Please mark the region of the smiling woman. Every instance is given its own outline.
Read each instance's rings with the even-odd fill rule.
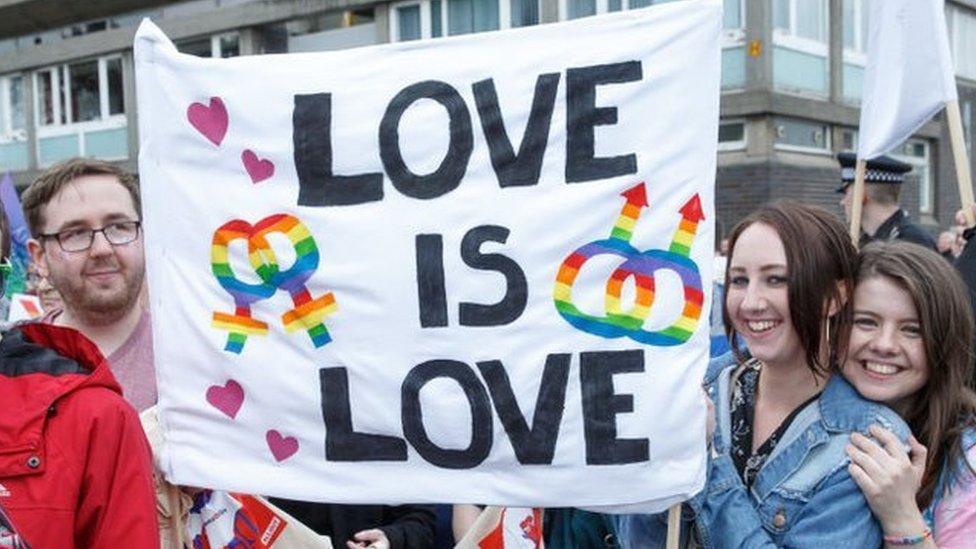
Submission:
[[[951,265],[934,252],[912,244],[895,241],[874,243],[863,249],[858,262],[856,291],[854,297],[854,322],[844,374],[862,396],[890,405],[906,420],[920,443],[912,438],[909,453],[883,429],[871,429],[877,442],[861,436],[852,437],[848,451],[852,461],[850,471],[880,521],[890,545],[926,543],[925,547],[969,547],[976,532],[976,394],[965,383],[972,377],[974,323],[967,290]]]
[[[875,422],[889,428],[900,441],[910,436],[906,424],[890,409],[865,399],[839,374],[841,351],[846,351],[852,313],[856,252],[843,225],[827,211],[791,201],[780,201],[760,208],[738,223],[730,233],[724,323],[733,352],[711,360],[704,386],[715,407],[715,428],[710,440],[707,481],[704,490],[686,504],[693,510],[695,528],[703,547],[880,547],[882,531],[850,473],[845,448],[852,432],[866,433]],[[614,520],[618,540],[623,548],[654,546],[664,539],[664,524],[659,517],[630,515]]]
[[[838,368],[838,349],[845,349],[851,314],[855,252],[843,226],[827,211],[783,200],[756,210],[731,231],[725,314],[726,331],[734,352],[711,362],[705,384],[717,410],[717,427],[713,437],[707,488],[692,501],[698,533],[706,546],[822,546],[835,542],[843,546],[879,546],[882,534],[847,470],[843,449],[851,432],[866,431],[872,422],[882,423],[907,437],[905,426],[891,411],[862,399],[841,376],[832,375]]]

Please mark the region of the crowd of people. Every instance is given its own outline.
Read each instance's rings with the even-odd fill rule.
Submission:
[[[957,249],[939,256],[935,241],[898,207],[898,194],[908,166],[883,157],[868,164],[860,246],[854,246],[842,221],[825,210],[787,200],[765,205],[746,216],[730,232],[716,285],[713,329],[721,329],[703,385],[712,406],[707,439],[707,486],[683,505],[682,541],[708,547],[812,546],[875,547],[966,547],[976,535],[976,397],[973,372],[976,253],[963,211],[951,243]],[[230,544],[188,534],[193,514],[225,496],[207,489],[169,486],[154,467],[150,442],[157,398],[138,185],[135,177],[106,162],[76,158],[51,167],[23,192],[23,209],[33,238],[28,242],[31,261],[45,291],[58,295],[40,320],[9,327],[0,340],[0,547],[248,547],[248,534],[232,531]],[[281,547],[324,547],[323,535],[336,547],[443,547],[463,538],[482,510],[477,505],[343,505],[254,498],[262,505],[300,527],[301,534]],[[548,547],[662,547],[668,530],[666,515],[608,515],[566,508],[545,510],[543,531]],[[843,208],[850,215],[853,157],[841,156]],[[9,255],[9,229],[0,222],[2,249]]]

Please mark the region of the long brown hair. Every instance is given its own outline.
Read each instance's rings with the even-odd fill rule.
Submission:
[[[729,236],[729,259],[734,256],[737,241],[746,228],[755,223],[762,223],[774,229],[781,239],[787,259],[788,298],[790,318],[804,352],[806,363],[816,376],[822,377],[839,367],[838,353],[846,352],[853,309],[849,297],[853,295],[854,269],[857,253],[844,226],[835,216],[823,209],[790,200],[780,200],[759,208],[743,219],[733,228]],[[738,359],[743,360],[737,340],[737,335],[726,306],[722,311],[726,334]],[[821,341],[836,333],[826,364],[821,355]],[[832,302],[839,305],[836,313],[828,318],[828,309],[824,304]],[[725,288],[730,288],[730,275],[726,270]]]
[[[892,241],[873,243],[865,247],[859,257],[857,268],[857,283],[876,277],[882,277],[892,282],[909,294],[917,310],[929,374],[928,382],[916,393],[904,418],[919,441],[928,448],[928,457],[917,501],[922,510],[927,507],[935,495],[942,465],[949,464],[951,476],[963,458],[959,438],[967,425],[972,425],[976,416],[976,394],[967,385],[972,376],[974,353],[974,320],[967,288],[953,267],[935,252],[912,243]]]

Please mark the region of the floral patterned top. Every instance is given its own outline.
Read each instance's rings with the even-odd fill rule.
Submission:
[[[743,365],[735,378],[732,387],[730,453],[745,486],[750,488],[766,460],[798,413],[818,398],[819,392],[792,411],[770,436],[752,453],[752,447],[754,414],[756,393],[761,366],[761,362],[753,358]]]

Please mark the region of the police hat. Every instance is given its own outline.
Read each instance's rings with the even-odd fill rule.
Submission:
[[[912,170],[912,166],[908,164],[886,156],[882,156],[872,160],[868,160],[866,164],[865,183],[880,184],[899,184],[903,183],[905,175]],[[856,154],[844,152],[837,155],[837,159],[841,167],[841,175],[842,185],[836,189],[836,193],[843,193],[849,184],[854,183],[855,177]]]

